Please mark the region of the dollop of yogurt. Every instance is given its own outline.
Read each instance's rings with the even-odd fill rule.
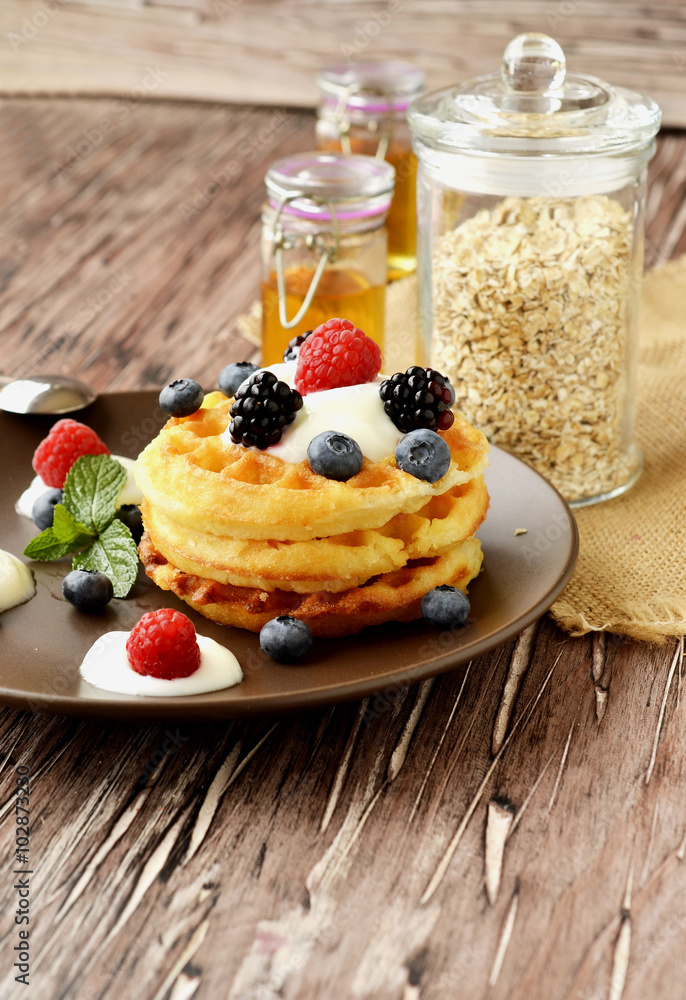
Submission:
[[[264,451],[291,464],[307,460],[307,449],[312,439],[321,433],[328,431],[343,433],[355,440],[366,458],[375,463],[393,454],[396,446],[403,434],[393,423],[383,409],[383,403],[379,395],[379,386],[385,377],[381,375],[373,382],[313,392],[303,396],[303,405],[292,424],[285,428],[281,440]],[[278,379],[294,388],[297,360],[273,365],[265,369],[274,373]],[[226,443],[231,443],[228,427],[223,436]]]
[[[167,697],[177,697],[212,692],[239,684],[243,679],[242,670],[234,654],[211,638],[197,634],[197,639],[201,654],[200,667],[191,676],[171,680],[138,674],[130,665],[126,651],[126,642],[130,633],[126,631],[111,631],[100,636],[86,654],[79,668],[81,677],[91,685],[113,693],[138,696]]]
[[[115,504],[117,508],[128,504],[138,505],[143,501],[143,495],[135,482],[133,471],[135,460],[124,456],[112,455],[111,457],[123,465],[127,473],[127,477]],[[15,509],[17,513],[31,519],[33,506],[37,498],[50,488],[37,474],[32,481],[28,488],[23,492],[15,504]]]
[[[29,600],[36,594],[36,587],[32,573],[28,566],[13,554],[0,549],[0,613]]]

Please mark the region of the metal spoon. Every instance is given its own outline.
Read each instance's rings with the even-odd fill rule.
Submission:
[[[82,409],[89,405],[97,398],[97,394],[87,385],[79,380],[62,375],[36,375],[11,381],[0,377],[0,384],[6,383],[0,391],[0,410],[18,414],[63,414]]]

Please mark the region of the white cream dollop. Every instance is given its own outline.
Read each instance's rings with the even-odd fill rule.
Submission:
[[[242,670],[234,654],[211,638],[196,634],[201,653],[200,668],[189,676],[171,680],[138,674],[130,665],[126,651],[126,642],[130,633],[126,631],[111,631],[100,636],[86,654],[79,668],[81,677],[91,685],[113,693],[138,696],[175,697],[206,693],[234,686],[243,680]]]
[[[380,376],[373,382],[313,392],[303,396],[303,407],[297,414],[294,422],[285,429],[279,442],[264,451],[291,464],[307,460],[307,449],[312,439],[322,432],[333,431],[346,434],[357,442],[364,456],[374,463],[394,454],[396,445],[403,435],[384,411],[378,389],[385,376]],[[276,364],[268,367],[279,379],[294,387],[297,361]],[[223,436],[228,444],[230,440],[228,427]]]
[[[140,505],[143,500],[143,496],[142,492],[135,482],[134,473],[135,460],[124,456],[116,455],[112,455],[112,458],[119,462],[126,469],[127,477],[123,485],[116,502],[116,509],[126,505]]]
[[[0,613],[29,600],[35,595],[36,587],[32,573],[28,566],[21,561],[18,557],[0,548]]]
[[[45,483],[40,476],[36,475],[31,482],[18,499],[15,504],[15,509],[17,513],[31,519],[33,506],[38,497],[50,488]]]
[[[135,482],[133,471],[135,460],[124,456],[112,455],[111,457],[123,465],[127,473],[127,477],[115,504],[117,508],[127,504],[139,505],[143,499],[143,495]],[[15,503],[15,509],[17,513],[31,519],[33,506],[35,502],[41,494],[51,488],[37,475]]]

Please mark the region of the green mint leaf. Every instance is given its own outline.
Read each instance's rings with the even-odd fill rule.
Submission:
[[[63,504],[75,520],[82,523],[86,529],[95,533],[102,533],[114,519],[116,500],[126,479],[126,471],[122,465],[108,455],[86,455],[78,459],[70,469],[64,485]]]
[[[105,530],[100,533],[100,537],[86,549],[74,557],[73,569],[93,570],[105,573],[112,582],[115,597],[122,598],[127,596],[137,577],[139,561],[137,548],[128,528],[120,520],[113,520]]]
[[[30,541],[24,550],[24,555],[33,560],[48,562],[61,558],[73,550],[70,543],[60,540],[52,527],[46,529]]]
[[[75,520],[62,504],[57,504],[54,510],[53,523],[52,527],[55,537],[58,541],[70,546],[67,551],[75,551],[86,546],[95,539],[96,535],[94,531],[89,531],[86,527]]]
[[[84,547],[93,541],[96,535],[74,520],[62,504],[57,504],[54,510],[53,525],[34,538],[25,548],[24,554],[33,559],[40,561],[52,561]]]

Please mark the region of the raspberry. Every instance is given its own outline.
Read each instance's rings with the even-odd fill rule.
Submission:
[[[334,318],[316,328],[300,347],[295,382],[296,387],[301,394],[334,388],[372,382],[381,369],[381,351],[377,344],[358,329],[349,320]]]
[[[403,373],[397,373],[380,384],[379,394],[384,404],[384,410],[399,430],[406,432],[423,428],[436,431],[448,429],[454,423],[454,416],[450,408],[453,395],[452,388],[445,377],[433,369],[412,366]]]
[[[109,450],[92,429],[72,419],[66,418],[56,422],[45,439],[38,446],[33,457],[33,468],[48,486],[61,489],[64,485],[67,474],[77,459],[85,455],[111,454]]]
[[[193,624],[183,613],[166,608],[144,614],[132,630],[126,642],[126,650],[131,667],[140,674],[169,680],[189,676],[200,667],[200,652]]]

